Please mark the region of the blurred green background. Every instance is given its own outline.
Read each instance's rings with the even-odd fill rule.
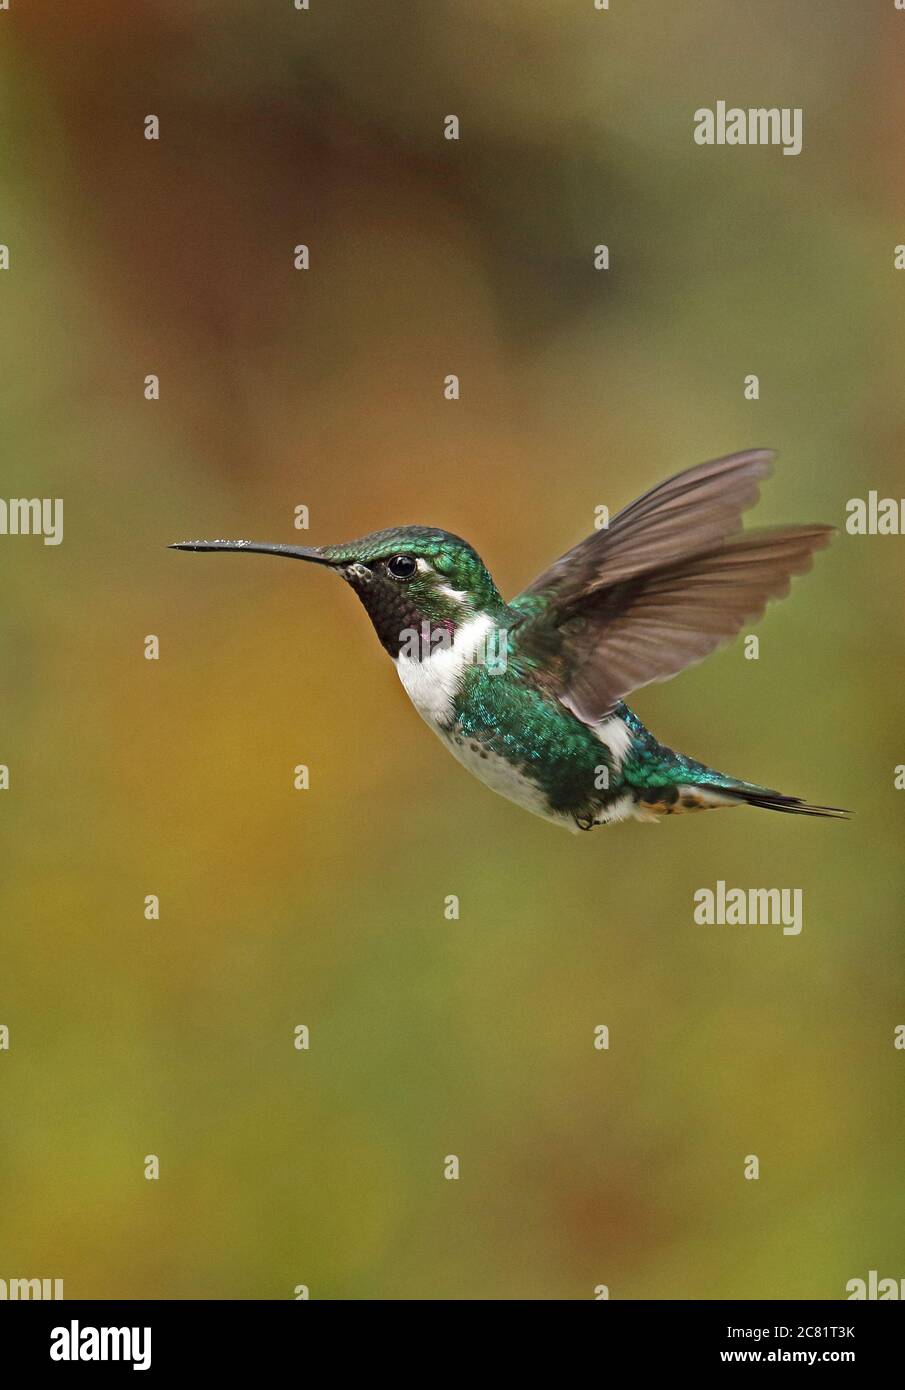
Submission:
[[[601,13],[587,0],[431,0],[431,5],[168,0],[17,5],[0,16],[0,234],[12,261],[0,278],[4,495],[65,498],[65,543],[0,538],[3,728],[0,1011],[12,1044],[0,1057],[0,1277],[64,1277],[67,1297],[290,1298],[302,1282],[316,1298],[590,1298],[605,1283],[613,1298],[842,1298],[848,1278],[905,1275],[902,1065],[892,1029],[904,1021],[901,713],[905,539],[844,534],[759,626],[760,661],[745,661],[741,642],[631,703],[662,740],[727,771],[858,812],[848,825],[742,811],[570,837],[491,794],[455,765],[412,710],[356,599],[327,573],[259,559],[177,555],[166,543],[194,535],[336,542],[394,523],[433,523],[469,537],[510,595],[612,510],[680,467],[752,444],[778,447],[781,459],[753,519],[844,523],[848,497],[903,494],[905,283],[892,264],[905,232],[900,173],[905,155],[904,13],[837,0],[621,4]],[[692,113],[717,102],[803,107],[803,153],[695,146]],[[803,888],[804,930],[694,926],[692,893],[716,883]],[[448,372],[461,375],[462,400],[443,400]],[[310,790],[292,790],[295,764],[311,767]],[[447,113],[461,119],[459,143],[441,138]],[[148,893],[160,894],[160,923],[143,920]],[[610,271],[593,270],[595,244],[610,246]],[[760,1156],[760,1181],[742,1179],[746,1154]],[[160,1155],[160,1181],[144,1180],[145,1154]],[[760,375],[761,400],[743,399],[746,374]],[[293,270],[293,246],[305,242],[312,268]],[[160,375],[161,400],[144,400],[146,374]],[[142,138],[148,113],[160,117],[160,142]],[[448,893],[461,895],[461,920],[442,915]],[[292,1046],[297,1023],[311,1028],[310,1051]],[[296,506],[310,508],[310,531],[292,530]],[[462,1162],[459,1182],[442,1178],[448,1153]],[[592,1046],[599,1023],[611,1028],[609,1052]],[[160,661],[143,658],[148,633],[160,637]]]

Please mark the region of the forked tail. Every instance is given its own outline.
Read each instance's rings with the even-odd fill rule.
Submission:
[[[627,707],[623,706],[619,713],[631,736],[631,742],[622,763],[622,775],[633,793],[635,817],[644,820],[655,820],[665,815],[710,808],[746,804],[784,813],[846,820],[851,813],[842,808],[816,805],[763,786],[732,777],[662,745]]]
[[[776,791],[747,784],[741,784],[734,787],[729,785],[726,789],[734,798],[744,803],[770,810],[794,814],[841,819],[847,819],[851,814],[847,809],[810,804],[797,797],[784,795]]]

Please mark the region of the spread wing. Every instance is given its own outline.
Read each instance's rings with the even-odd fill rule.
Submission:
[[[833,528],[802,525],[741,533],[741,512],[756,499],[758,482],[770,472],[772,453],[754,450],[698,466],[667,480],[618,514],[607,529],[593,534],[556,562],[511,604],[522,620],[511,633],[513,657],[533,670],[534,677],[586,722],[597,723],[628,693],[651,681],[664,680],[701,659],[763,612],[768,600],[787,594],[791,577],[810,568],[813,551],[827,544]]]

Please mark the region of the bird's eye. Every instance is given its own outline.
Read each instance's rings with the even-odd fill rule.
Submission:
[[[398,580],[406,580],[411,578],[417,570],[417,563],[415,558],[406,554],[400,554],[391,557],[386,562],[387,571],[392,577]]]

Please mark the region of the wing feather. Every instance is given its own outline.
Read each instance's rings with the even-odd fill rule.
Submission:
[[[759,482],[770,473],[774,454],[766,450],[752,450],[693,467],[657,486],[621,511],[606,529],[593,534],[555,562],[511,605],[521,618],[513,633],[515,653],[559,700],[589,724],[605,718],[625,695],[649,682],[665,680],[702,659],[762,614],[769,601],[787,594],[792,577],[810,568],[814,551],[827,545],[834,528],[819,525],[782,527],[741,532],[741,513],[757,499]]]
[[[561,701],[587,723],[599,722],[629,692],[653,681],[664,681],[710,654],[718,646],[736,635],[744,625],[761,616],[769,600],[786,595],[792,577],[811,568],[813,552],[829,543],[832,527],[810,526],[753,531],[731,538],[718,547],[592,594],[561,627],[565,658],[561,665]]]
[[[771,473],[774,451],[760,449],[734,454],[687,469],[659,484],[618,513],[606,528],[596,531],[565,554],[531,584],[524,594],[553,593],[559,604],[599,586],[612,584],[649,569],[659,567],[684,555],[699,552],[740,529],[742,513],[758,499],[760,482]]]

